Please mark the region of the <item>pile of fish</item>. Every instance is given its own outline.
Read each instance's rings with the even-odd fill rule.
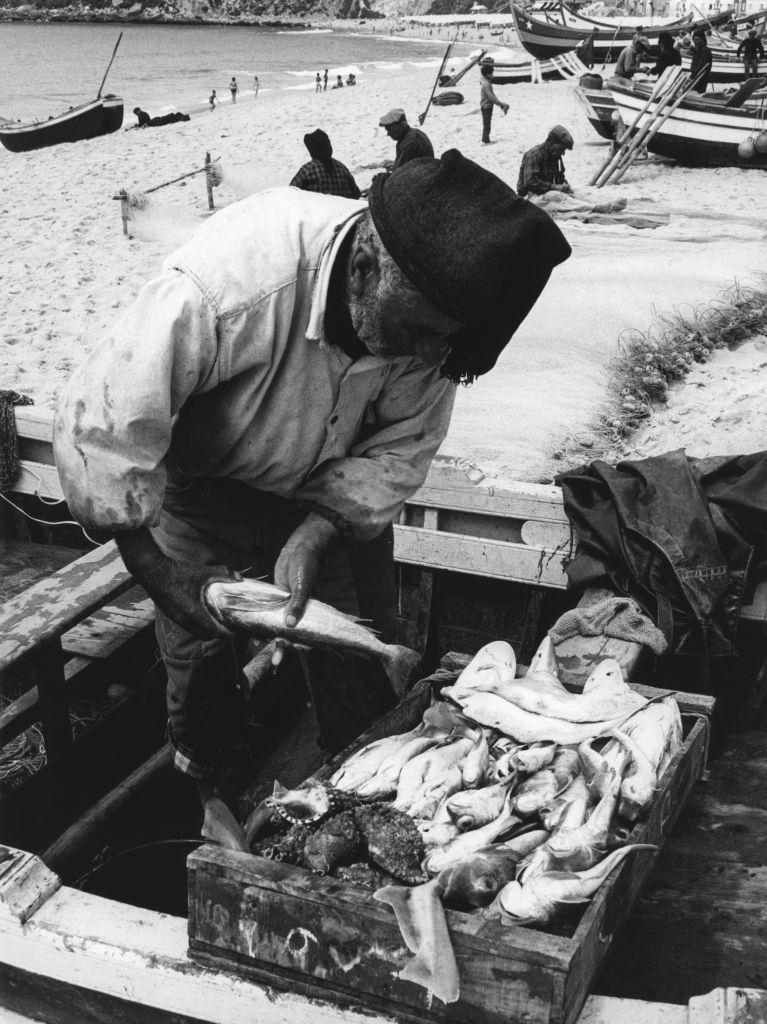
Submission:
[[[572,903],[587,902],[622,859],[647,844],[628,844],[633,825],[652,805],[661,775],[682,744],[682,722],[673,695],[651,702],[629,688],[616,661],[607,659],[594,666],[581,694],[571,694],[559,681],[553,647],[547,638],[539,648],[525,677],[517,678],[514,651],[505,641],[486,644],[411,731],[376,741],[351,755],[325,784],[313,780],[299,790],[286,791],[277,785],[269,805],[288,830],[276,840],[262,840],[260,852],[378,889],[374,898],[392,905],[406,943],[416,955],[400,975],[422,985],[447,1003],[458,998],[458,976],[443,907],[483,913],[517,925],[547,924]]]

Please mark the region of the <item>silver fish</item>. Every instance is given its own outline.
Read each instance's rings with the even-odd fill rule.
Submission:
[[[614,851],[592,868],[579,872],[555,871],[526,876],[524,883],[516,881],[509,882],[500,892],[491,909],[500,909],[518,925],[544,923],[552,919],[562,907],[568,904],[588,902],[619,863],[632,852],[643,850],[657,850],[656,846],[649,844],[637,844]]]
[[[521,749],[515,752],[510,759],[511,764],[519,770],[528,774],[533,774],[550,764],[554,759],[557,749],[557,745],[553,743],[547,744],[539,743]]]
[[[422,866],[429,875],[437,874],[447,867],[456,864],[475,851],[490,844],[504,833],[510,832],[521,821],[511,812],[508,797],[502,813],[498,818],[482,827],[459,835],[446,846],[431,850],[425,859]]]
[[[285,615],[290,597],[289,593],[262,580],[249,580],[214,582],[206,585],[204,597],[210,613],[228,628],[261,639],[283,638],[296,643],[354,652],[376,658],[383,664],[395,693],[400,697],[405,694],[420,663],[420,657],[413,651],[403,646],[386,644],[379,640],[373,631],[357,619],[317,600],[309,599],[303,616],[294,628],[285,626]]]
[[[580,871],[594,866],[606,852],[608,837],[620,790],[620,779],[616,777],[586,822],[574,828],[566,823],[561,825],[549,839],[547,845],[558,867],[563,870]]]
[[[460,792],[453,795],[447,800],[446,809],[450,817],[455,823],[460,831],[464,832],[479,828],[494,820],[501,814],[509,788],[507,783],[504,782],[478,789]]]

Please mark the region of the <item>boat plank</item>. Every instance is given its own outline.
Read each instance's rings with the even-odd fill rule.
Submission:
[[[7,668],[20,658],[39,650],[48,642],[74,626],[107,602],[131,586],[131,578],[124,566],[114,541],[91,551],[32,586],[6,603],[0,610],[0,670]]]

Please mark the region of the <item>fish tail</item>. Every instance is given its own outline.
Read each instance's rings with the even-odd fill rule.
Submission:
[[[404,646],[398,645],[386,645],[385,663],[384,668],[395,693],[400,700],[405,697],[417,680],[417,676],[421,666],[421,657],[414,651]]]

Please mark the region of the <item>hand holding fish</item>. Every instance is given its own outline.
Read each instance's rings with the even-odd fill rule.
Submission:
[[[117,544],[126,567],[165,615],[200,639],[231,636],[230,632],[222,622],[210,614],[204,598],[205,589],[210,583],[238,581],[242,579],[241,575],[225,566],[192,565],[178,562],[164,554],[147,528],[117,534]]]
[[[293,629],[302,617],[317,582],[325,553],[331,544],[340,535],[335,526],[318,514],[311,512],[293,532],[283,548],[276,562],[274,573],[275,585],[291,592],[285,615],[285,625]]]

